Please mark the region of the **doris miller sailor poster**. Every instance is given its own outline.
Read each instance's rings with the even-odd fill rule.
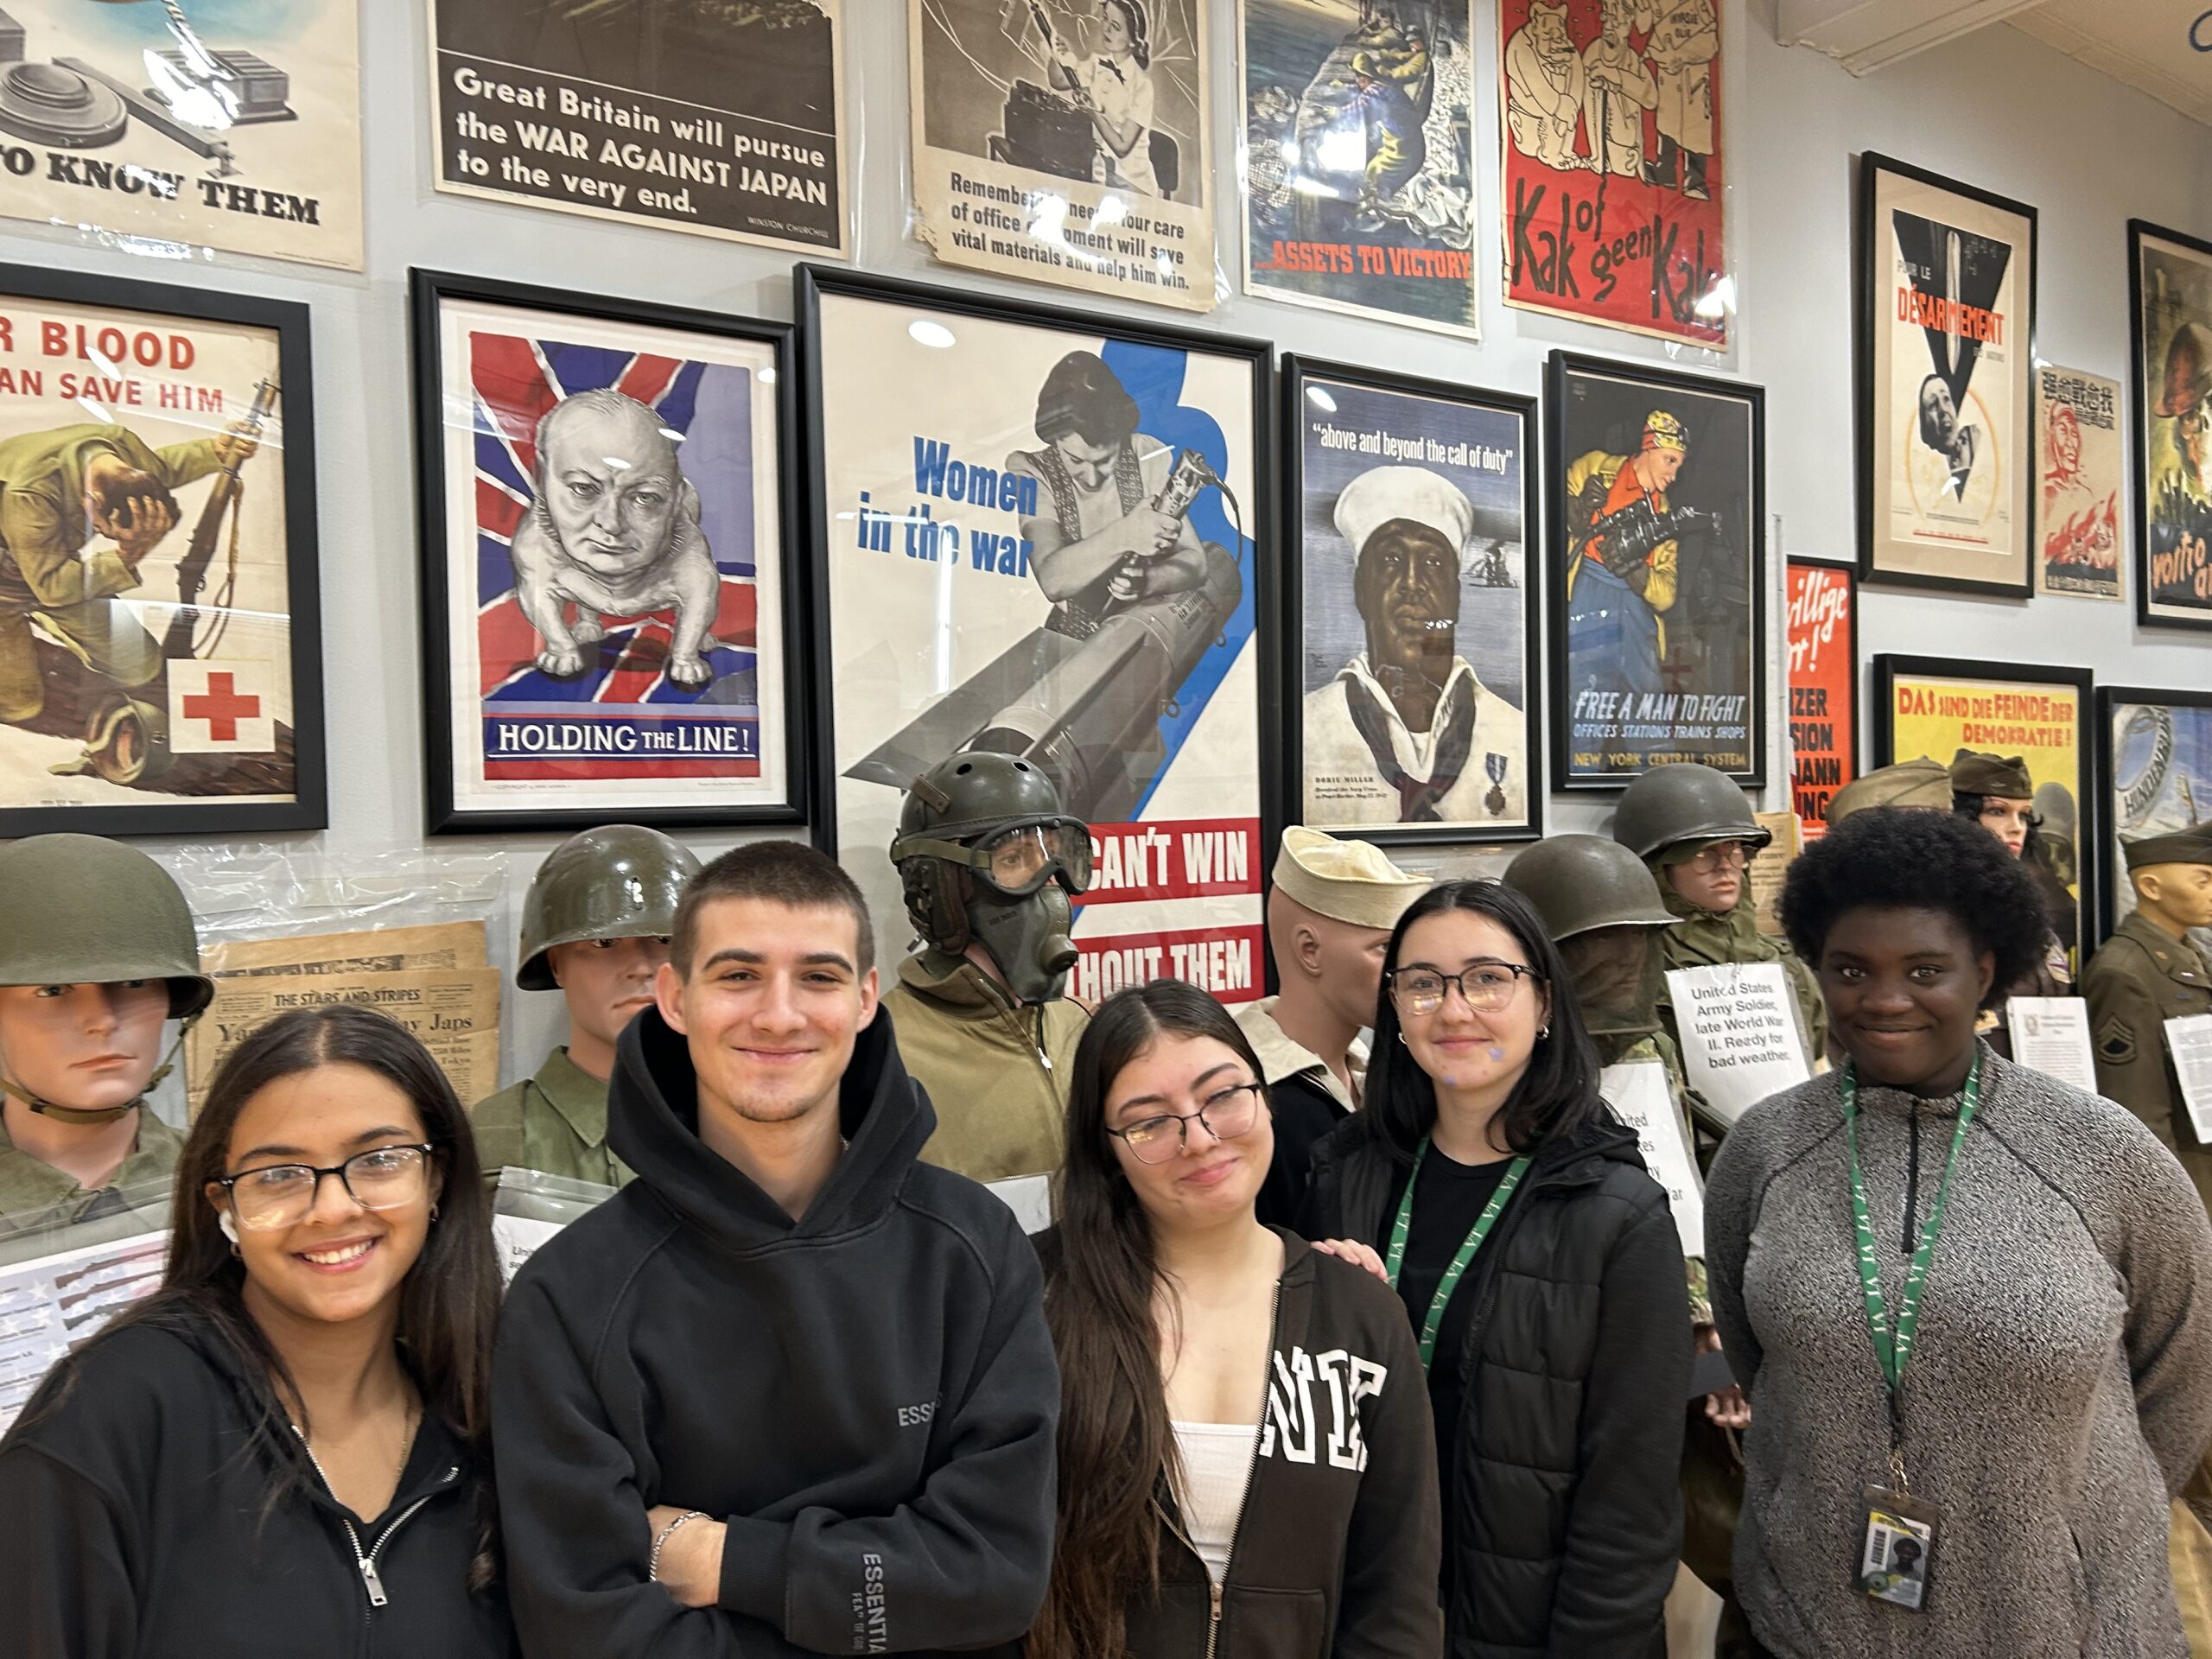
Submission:
[[[809,823],[865,892],[883,940],[903,943],[912,932],[888,850],[909,784],[954,753],[982,748],[1025,757],[1053,779],[1065,810],[1090,825],[1095,875],[1077,913],[1070,994],[1087,1002],[1154,976],[1181,977],[1231,1003],[1262,995],[1267,824],[1281,823],[1261,761],[1274,752],[1277,700],[1255,619],[1275,613],[1268,548],[1274,496],[1263,438],[1269,348],[1263,343],[975,299],[947,290],[805,266],[799,280],[813,444],[817,702],[828,729]]]
[[[507,830],[626,821],[662,825],[795,822],[794,712],[785,645],[791,626],[786,537],[787,327],[416,272],[414,292],[426,639],[426,726],[430,830]]]

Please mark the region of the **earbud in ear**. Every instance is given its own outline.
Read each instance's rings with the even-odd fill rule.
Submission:
[[[234,1247],[239,1243],[239,1236],[236,1222],[232,1214],[226,1210],[219,1212],[219,1225],[222,1232]]]

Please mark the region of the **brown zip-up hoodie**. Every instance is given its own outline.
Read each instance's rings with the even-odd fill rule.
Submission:
[[[1438,1597],[1440,1536],[1433,1418],[1413,1332],[1397,1298],[1382,1281],[1276,1228],[1285,1243],[1285,1266],[1278,1283],[1265,1412],[1225,1579],[1217,1587],[1189,1541],[1164,1480],[1160,1493],[1161,1591],[1156,1602],[1141,1594],[1129,1605],[1124,1649],[1131,1659],[1440,1659],[1444,1633]],[[1050,1298],[1057,1257],[1057,1236],[1041,1238]]]

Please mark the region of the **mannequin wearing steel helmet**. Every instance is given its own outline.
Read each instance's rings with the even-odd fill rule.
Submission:
[[[653,977],[666,958],[678,899],[701,863],[688,849],[662,833],[632,825],[608,825],[584,831],[552,849],[537,870],[524,903],[515,983],[524,991],[562,991],[570,1022],[568,1041],[551,1049],[535,1074],[485,1099],[472,1112],[482,1169],[490,1182],[508,1165],[612,1186],[626,1184],[632,1174],[607,1145],[607,1086],[621,1030],[653,1000]]]
[[[1090,848],[1088,827],[1066,814],[1050,776],[1027,760],[980,750],[950,756],[911,785],[890,851],[922,947],[899,964],[896,982],[883,994],[908,1071],[925,1087],[939,1123],[921,1157],[986,1183],[1046,1174],[1061,1163],[1066,1071],[1088,1014],[1064,994],[1074,962],[1071,901],[1090,882]]]
[[[59,833],[0,846],[0,1219],[76,1220],[125,1206],[124,1192],[150,1184],[162,1192],[182,1147],[181,1137],[145,1107],[144,1093],[166,1072],[182,1034],[164,1044],[166,1021],[195,1020],[213,997],[213,982],[200,973],[196,933],[187,900],[171,877],[143,852],[105,838]]]
[[[1817,1065],[1826,1048],[1826,1008],[1812,974],[1783,942],[1759,932],[1748,878],[1748,861],[1771,842],[1771,834],[1756,823],[1743,790],[1726,774],[1704,765],[1688,763],[1652,768],[1628,785],[1617,809],[1613,838],[1644,861],[1659,884],[1663,902],[1677,920],[1662,938],[1661,952],[1665,969],[1737,963],[1782,963],[1797,1008],[1808,1064]],[[1662,991],[1659,1007],[1670,1035],[1680,1040],[1671,1001]]]

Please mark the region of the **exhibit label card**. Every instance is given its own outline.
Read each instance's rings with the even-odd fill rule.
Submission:
[[[2009,999],[2005,1009],[2014,1058],[2017,1063],[2094,1095],[2101,1092],[2096,1080],[2087,1002],[2077,997],[2014,997]]]
[[[1687,1081],[1729,1128],[1760,1101],[1804,1082],[1811,1076],[1784,968],[1780,963],[1730,963],[1668,970],[1666,978],[1677,1020]]]
[[[1215,247],[1210,181],[1210,59],[1207,0],[909,0],[909,32],[915,232],[941,263],[1203,313],[1216,303]]]
[[[278,6],[246,0],[194,0],[192,4],[84,4],[82,0],[10,0],[0,26],[0,214],[118,237],[142,238],[357,270],[363,267],[358,21],[355,0],[293,0]]]
[[[2124,466],[2122,435],[2123,391],[2118,382],[2087,372],[2041,363],[2037,369],[2035,405],[2039,473],[2037,579],[2037,592],[2115,601],[2123,599],[2122,533],[2119,518]]]
[[[1666,1068],[1658,1061],[1631,1061],[1604,1068],[1599,1083],[1602,1099],[1638,1138],[1639,1150],[1649,1173],[1667,1192],[1684,1255],[1696,1258],[1704,1255],[1704,1217],[1702,1192],[1685,1137],[1684,1127],[1673,1103]]]
[[[1473,9],[1467,0],[1428,0],[1383,12],[1364,0],[1241,0],[1247,291],[1254,295],[1478,338],[1480,320],[1471,256],[1477,191],[1471,143],[1474,77]]]
[[[436,186],[443,191],[522,202],[583,215],[842,257],[849,248],[841,54],[841,0],[754,0],[739,6],[545,4],[541,0],[429,0]]]

